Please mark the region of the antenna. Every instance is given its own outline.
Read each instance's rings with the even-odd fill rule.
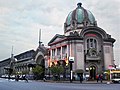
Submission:
[[[41,28],[39,31],[39,45],[40,47],[42,42],[41,41]]]
[[[12,68],[13,67],[12,63],[13,65],[14,58],[13,49],[13,45],[12,47],[11,56],[10,60],[11,58],[10,64],[10,68]]]
[[[13,46],[12,46],[11,57],[13,54]]]
[[[41,28],[39,31],[39,45],[41,41]]]

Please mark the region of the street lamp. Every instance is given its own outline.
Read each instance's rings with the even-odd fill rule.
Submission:
[[[70,69],[70,83],[72,83],[73,77],[72,64],[73,62],[74,64],[74,57],[69,57]]]

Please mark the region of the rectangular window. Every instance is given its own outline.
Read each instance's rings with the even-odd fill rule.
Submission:
[[[64,46],[62,48],[62,54],[65,54],[67,50],[67,48],[68,47]]]
[[[60,55],[61,51],[61,48],[57,48],[57,55]]]
[[[53,49],[52,52],[52,56],[55,56],[55,49]]]

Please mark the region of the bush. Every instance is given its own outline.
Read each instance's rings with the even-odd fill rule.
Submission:
[[[64,70],[65,69],[61,66],[52,66],[50,69],[53,76],[54,81],[55,80],[59,80],[60,78],[60,74],[63,74]]]
[[[41,79],[43,78],[42,74],[44,73],[44,70],[41,66],[37,65],[36,67],[32,69],[32,71],[34,75],[36,80]]]

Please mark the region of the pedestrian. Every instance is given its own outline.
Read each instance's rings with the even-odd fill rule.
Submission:
[[[15,80],[18,81],[19,81],[19,75],[17,75],[16,77],[15,75]]]
[[[97,73],[96,77],[97,83],[99,80],[99,75]]]
[[[25,75],[21,78],[24,80],[27,82],[28,82],[28,78],[27,80],[26,75]]]
[[[80,75],[80,83],[82,83],[83,79],[82,75]]]
[[[45,76],[43,79],[44,83],[46,80]]]
[[[102,73],[100,76],[100,80],[102,84],[103,77]]]
[[[10,79],[10,75],[8,75],[8,82]]]

